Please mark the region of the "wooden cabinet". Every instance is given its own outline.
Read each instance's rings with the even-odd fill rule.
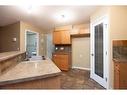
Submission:
[[[61,43],[64,44],[71,44],[70,35],[70,31],[61,31],[61,37],[62,35],[61,39]]]
[[[86,28],[81,28],[83,29],[73,29],[70,34],[72,35],[81,34],[85,34],[90,33],[88,28],[84,29]]]
[[[61,44],[61,32],[60,31],[56,31],[54,32],[53,33],[53,43],[56,44]]]
[[[117,89],[127,89],[127,63],[115,62],[114,63],[114,88]]]
[[[54,31],[53,34],[53,43],[56,44],[71,44],[70,35],[70,31],[68,30],[62,30],[60,31]]]
[[[59,69],[67,71],[67,69],[68,71],[71,65],[70,60],[70,54],[60,54],[56,53],[56,55],[54,52],[53,56],[53,60],[55,64],[56,64]]]
[[[90,24],[85,25],[83,24],[81,25],[74,25],[73,28],[70,33],[71,36],[74,37],[88,36],[90,36],[89,25]]]

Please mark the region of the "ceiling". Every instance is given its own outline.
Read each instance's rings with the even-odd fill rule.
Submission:
[[[3,26],[14,23],[18,21],[24,21],[28,23],[32,24],[37,27],[44,30],[44,31],[48,31],[55,27],[56,26],[65,25],[74,24],[78,24],[85,23],[89,22],[90,18],[90,16],[95,10],[99,8],[100,7],[94,6],[35,6],[33,11],[30,12],[32,13],[28,13],[27,9],[25,7],[21,6],[0,6],[0,26]],[[61,17],[61,15],[64,15],[66,19],[63,20],[63,19],[59,17]]]

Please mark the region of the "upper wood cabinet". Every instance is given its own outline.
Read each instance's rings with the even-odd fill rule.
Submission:
[[[74,25],[73,28],[70,33],[71,36],[78,36],[76,37],[80,36],[78,37],[83,36],[90,36],[89,28],[89,24],[82,24],[80,25]]]
[[[53,32],[53,43],[56,44],[60,44],[61,42],[61,32],[60,31],[57,31]]]
[[[64,44],[71,44],[70,35],[70,31],[61,31],[61,37],[62,35],[61,39],[61,43]]]
[[[66,26],[56,27],[54,32],[53,33],[53,43],[57,45],[58,45],[62,44],[60,45],[64,44],[63,45],[67,44],[71,44],[71,36],[74,37],[86,37],[84,36],[89,37],[90,35],[89,28],[89,24],[81,24],[79,25],[75,25],[71,26],[73,25]]]
[[[59,31],[54,31],[53,34],[53,43],[56,44],[71,44],[70,35],[70,31],[68,30],[61,30]]]

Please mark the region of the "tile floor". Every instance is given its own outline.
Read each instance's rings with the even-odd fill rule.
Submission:
[[[103,87],[96,82],[94,80],[90,79],[90,72],[85,70],[73,69],[71,69],[71,70],[67,72],[63,72],[62,74],[61,83],[61,88],[64,89],[105,89]]]

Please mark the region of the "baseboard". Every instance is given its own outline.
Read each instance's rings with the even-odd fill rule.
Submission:
[[[90,72],[90,68],[89,68],[77,67],[73,66],[72,68],[80,69],[85,70],[89,70]]]

